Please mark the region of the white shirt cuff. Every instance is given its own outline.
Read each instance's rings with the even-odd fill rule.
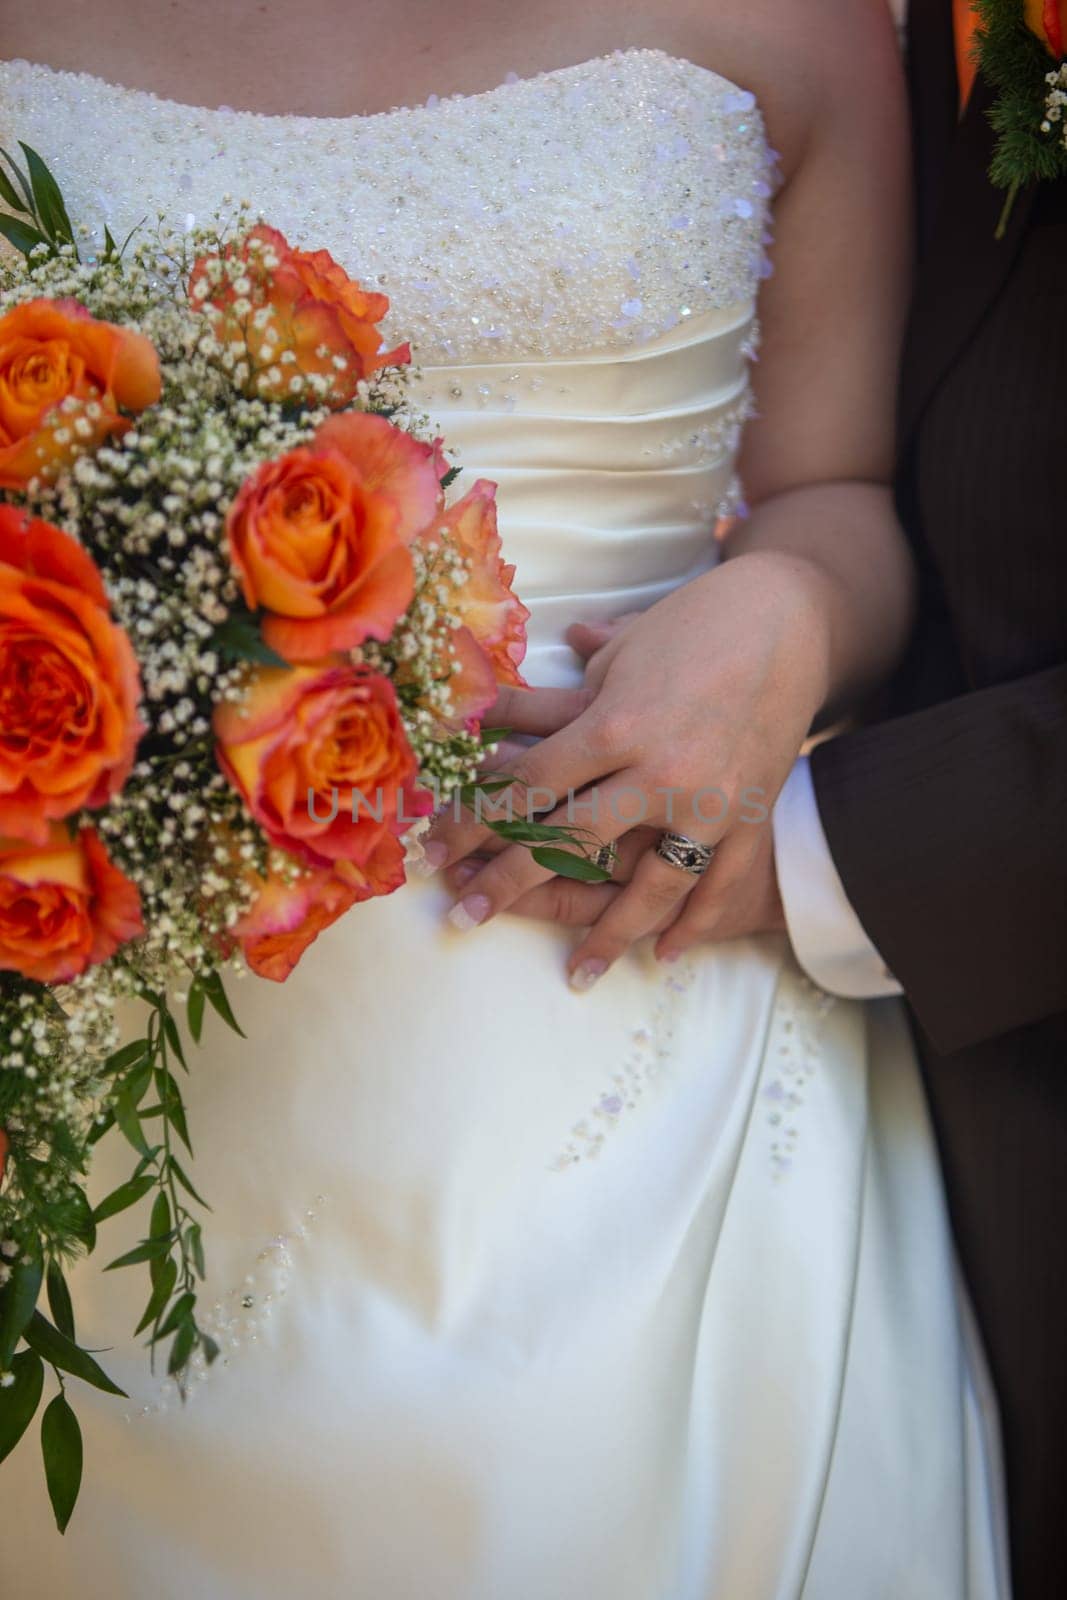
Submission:
[[[826,991],[843,997],[864,999],[902,994],[902,988],[887,968],[866,933],[847,896],[832,858],[820,818],[807,756],[797,760],[776,802],[772,819],[777,874],[786,923],[796,958],[809,977]]]

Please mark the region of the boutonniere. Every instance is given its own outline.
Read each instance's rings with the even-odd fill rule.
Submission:
[[[992,182],[1008,191],[995,235],[1002,238],[1017,192],[1032,183],[1067,175],[1067,25],[1067,0],[971,0],[979,22],[973,49],[979,70],[997,93],[989,117],[998,137],[989,171]]]

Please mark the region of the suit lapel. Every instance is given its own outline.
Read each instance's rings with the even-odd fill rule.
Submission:
[[[951,108],[956,91],[949,25],[947,53],[939,28],[950,21],[950,0],[913,0],[914,56],[911,66],[912,105],[916,121],[920,215],[920,264],[904,347],[898,419],[900,444],[903,449],[931,395],[980,322],[1006,278],[1019,250],[1035,188],[1017,194],[1004,238],[994,238],[1005,196],[987,177],[994,139],[987,115],[993,96],[979,75],[963,118],[946,122],[945,103]]]

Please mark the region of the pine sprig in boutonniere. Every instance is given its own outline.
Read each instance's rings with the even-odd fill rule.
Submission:
[[[997,137],[990,173],[991,181],[1008,192],[995,235],[1002,238],[1016,194],[1030,184],[1067,175],[1067,61],[1067,0],[973,0],[973,8],[979,19],[974,48],[978,68],[997,94],[989,116]]]

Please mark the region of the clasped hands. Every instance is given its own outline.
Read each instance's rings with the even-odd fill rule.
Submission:
[[[647,611],[605,624],[575,624],[566,639],[586,662],[585,682],[578,689],[506,689],[486,720],[537,742],[500,748],[492,765],[514,779],[509,796],[514,815],[579,828],[618,850],[611,883],[584,883],[552,874],[520,844],[502,841],[475,812],[444,810],[426,837],[427,860],[458,896],[449,920],[468,931],[504,912],[555,921],[585,930],[566,964],[572,987],[587,990],[641,937],[655,936],[655,956],[670,962],[696,943],[785,927],[773,863],[771,807],[828,691],[828,653],[817,588],[803,564],[764,552],[741,555],[672,592]],[[662,860],[652,848],[665,828],[717,847],[711,866],[700,878]],[[505,795],[494,795],[491,816],[505,809]]]

